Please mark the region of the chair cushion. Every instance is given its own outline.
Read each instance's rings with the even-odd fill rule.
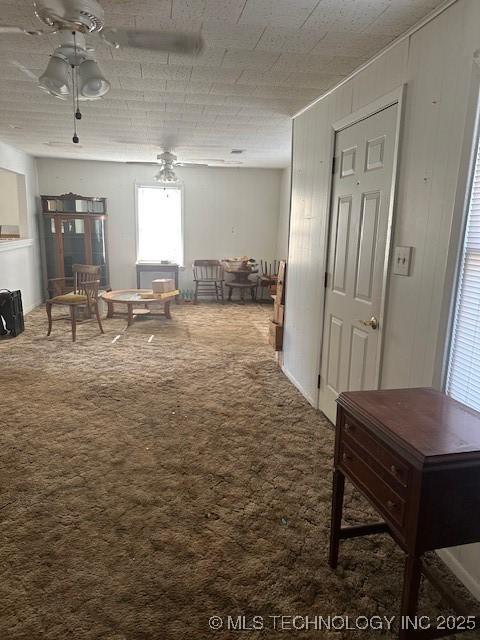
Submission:
[[[63,295],[57,296],[51,299],[51,302],[56,303],[70,304],[79,303],[85,303],[89,300],[86,295],[70,293]]]

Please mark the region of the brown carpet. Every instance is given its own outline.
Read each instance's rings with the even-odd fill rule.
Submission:
[[[356,632],[274,631],[272,616],[397,615],[401,583],[402,555],[385,535],[345,542],[341,550],[341,567],[334,573],[326,565],[333,435],[330,425],[304,401],[276,366],[267,338],[269,307],[203,304],[196,307],[173,306],[173,321],[141,320],[124,333],[123,319],[105,321],[106,336],[100,336],[94,323],[78,327],[78,342],[72,346],[68,325],[55,322],[52,338],[45,338],[46,320],[43,309],[28,315],[26,333],[14,340],[0,342],[1,431],[0,436],[0,640],[199,640],[215,638],[390,638],[385,631]],[[244,615],[246,627],[255,615],[264,617],[264,630],[210,632],[207,620],[212,616]],[[347,518],[350,523],[372,517],[362,498],[349,492]],[[427,585],[422,596],[423,611],[432,616],[444,610],[439,598]]]

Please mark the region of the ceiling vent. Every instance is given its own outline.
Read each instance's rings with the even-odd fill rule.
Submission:
[[[231,152],[231,154],[234,154],[238,155],[244,153],[245,150],[241,149],[232,149]]]

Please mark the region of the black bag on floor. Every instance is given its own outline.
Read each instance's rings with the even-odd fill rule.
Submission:
[[[14,337],[23,332],[24,330],[24,321],[21,291],[0,290],[0,335],[5,335],[8,331]]]

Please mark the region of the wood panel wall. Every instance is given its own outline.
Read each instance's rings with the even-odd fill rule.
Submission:
[[[452,282],[447,269],[447,257],[460,222],[455,206],[464,135],[471,123],[465,122],[472,75],[474,53],[480,46],[480,3],[476,0],[460,0],[408,38],[399,43],[346,83],[294,119],[292,200],[288,281],[286,299],[284,350],[284,371],[314,406],[318,406],[317,380],[320,368],[324,294],[323,277],[325,267],[328,218],[332,130],[333,123],[406,83],[406,95],[402,133],[393,244],[414,246],[413,266],[410,277],[390,275],[388,284],[387,313],[381,382],[383,388],[431,385],[440,378],[438,368],[445,337],[441,331],[441,319],[452,290]],[[469,586],[477,585],[480,598],[480,568],[477,561],[477,576],[472,554],[478,554],[477,546],[472,551],[452,556],[469,576]]]

